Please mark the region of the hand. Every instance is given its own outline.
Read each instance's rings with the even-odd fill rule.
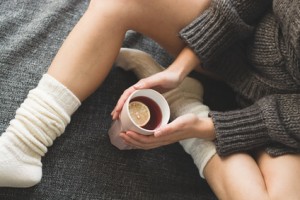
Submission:
[[[151,149],[170,144],[177,142],[184,139],[191,138],[195,138],[195,137],[213,140],[215,138],[214,127],[213,123],[211,118],[201,118],[196,115],[192,114],[186,114],[176,119],[171,123],[156,130],[154,134],[149,136],[139,134],[131,131],[127,131],[126,133],[121,133],[120,135],[127,145],[131,146],[137,149]]]
[[[146,78],[142,79],[139,81],[134,85],[125,90],[118,101],[117,104],[111,114],[113,120],[117,119],[122,109],[124,104],[130,95],[135,91],[141,89],[147,89],[151,88],[156,90],[160,92],[165,92],[176,87],[180,84],[181,80],[180,76],[176,70],[168,69],[167,69],[163,71]]]

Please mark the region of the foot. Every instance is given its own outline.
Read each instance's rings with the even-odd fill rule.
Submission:
[[[26,149],[26,146],[17,146],[13,143],[9,141],[10,139],[4,135],[0,137],[0,187],[20,187],[20,188],[33,186],[39,183],[42,177],[42,169],[41,156],[33,152],[29,149]]]
[[[76,96],[63,85],[49,75],[44,75],[36,88],[30,91],[27,97],[16,112],[16,115],[14,119],[10,121],[10,124],[5,133],[2,134],[0,138],[0,187],[30,187],[40,182],[42,175],[42,168],[41,157],[45,155],[48,147],[52,145],[54,140],[62,134],[70,120],[71,115],[80,106],[80,102]]]
[[[157,63],[150,55],[142,51],[134,49],[125,48],[121,48],[121,49],[117,58],[115,62],[115,65],[127,71],[128,71],[132,70],[139,79],[145,78],[154,74],[160,72],[164,70],[164,68]]]

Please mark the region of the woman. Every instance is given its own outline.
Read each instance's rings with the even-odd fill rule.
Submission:
[[[149,149],[184,139],[193,133],[193,137],[215,140],[218,154],[213,156],[204,169],[204,176],[216,194],[221,199],[297,199],[300,194],[299,172],[300,162],[300,134],[299,118],[300,108],[300,68],[299,64],[300,54],[300,24],[299,20],[300,3],[296,1],[254,1],[212,1],[210,8],[197,18],[180,32],[180,36],[196,54],[190,53],[190,49],[184,49],[174,63],[190,58],[189,69],[201,62],[203,69],[223,78],[237,93],[237,98],[241,109],[229,112],[210,111],[210,118],[200,118],[195,115],[186,115],[157,130],[154,136],[147,137],[133,132],[122,133],[121,137],[134,148]],[[153,87],[172,88],[177,86],[190,70],[182,64],[176,66],[172,65],[166,70],[142,80],[124,92],[112,114],[114,120],[116,119],[126,99],[134,90]]]
[[[221,56],[225,49],[236,46],[237,41],[248,38],[251,34],[251,26],[272,6],[270,1],[250,1],[216,1],[212,3],[208,0],[200,1],[175,1],[167,0],[155,2],[141,1],[92,0],[88,9],[84,15],[67,38],[54,59],[46,75],[44,75],[37,87],[29,93],[28,97],[17,111],[16,116],[12,121],[6,132],[1,135],[0,142],[0,186],[27,187],[38,183],[42,175],[40,160],[54,140],[63,133],[64,129],[69,122],[72,114],[85,99],[99,87],[109,71],[119,51],[126,31],[133,30],[140,32],[152,38],[175,56],[180,55],[165,73],[171,75],[172,81],[168,88],[174,87],[195,67],[201,62],[204,66],[209,65],[222,67],[209,62],[215,57]],[[279,198],[284,194],[297,195],[298,187],[295,180],[299,171],[299,157],[290,155],[280,157],[285,168],[290,168],[294,166],[295,170],[288,170],[283,174],[281,169],[275,176],[290,184],[280,185],[280,191],[271,178],[268,165],[274,162],[266,153],[258,154],[257,162],[247,154],[240,153],[221,158],[217,155],[213,157],[204,169],[205,177],[219,198],[241,198],[245,190],[235,186],[251,188],[251,197],[269,198],[275,196]],[[235,27],[235,20],[243,22],[243,18],[248,24],[240,27],[236,30],[217,39],[220,43],[214,50],[209,44],[202,44],[198,38],[190,38],[193,34],[184,34],[189,32],[193,32],[198,23],[191,23],[195,18],[211,14],[210,9],[215,9],[220,16],[226,16],[226,10],[230,10],[237,15],[233,18],[224,18],[224,22],[232,22],[231,26],[227,27],[226,23],[221,26],[212,26],[218,33],[223,34]],[[185,48],[186,42],[196,44],[196,47],[191,46],[199,56],[200,60],[196,57],[190,48]],[[128,93],[126,93],[117,106],[113,116],[117,117],[123,101]],[[248,182],[239,175],[245,175],[247,171],[253,179]],[[206,119],[208,127],[216,127],[217,122],[212,123],[209,118]],[[214,139],[214,131],[210,131],[205,138]],[[236,170],[240,161],[243,161],[244,169]],[[226,148],[225,144],[220,144],[217,137],[217,146]],[[196,35],[205,39],[199,29]],[[239,148],[235,151],[227,151],[231,153],[244,151]],[[133,143],[130,139],[126,140],[134,146],[140,146]],[[178,37],[178,33],[183,29],[181,36],[184,40]],[[210,15],[204,23],[209,25]],[[215,166],[221,166],[222,170],[215,170]],[[245,8],[247,12],[240,12],[240,8]],[[207,38],[214,38],[212,34],[207,34]],[[142,88],[153,87],[146,84]],[[217,119],[211,111],[212,119]],[[293,8],[297,9],[297,2],[294,2],[295,6]],[[293,151],[300,147],[292,147]],[[293,184],[296,188],[288,187]],[[176,125],[176,121],[169,126]],[[300,143],[296,140],[295,145]],[[164,134],[163,129],[160,136]],[[225,40],[234,38],[235,40]],[[253,186],[253,182],[258,183]]]

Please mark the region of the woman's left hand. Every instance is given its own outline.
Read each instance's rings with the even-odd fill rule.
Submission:
[[[197,137],[200,138],[212,140],[215,138],[214,127],[213,123],[211,118],[205,118],[199,117],[194,114],[188,114],[181,116],[176,119],[172,122],[164,126],[157,129],[153,135],[144,135],[136,133],[131,131],[127,131],[126,133],[121,133],[120,135],[125,142],[127,144],[132,147],[136,149],[143,149],[147,150],[174,143],[184,139]]]

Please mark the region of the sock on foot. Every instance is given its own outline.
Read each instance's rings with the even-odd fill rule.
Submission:
[[[140,79],[144,78],[164,70],[164,68],[157,63],[150,55],[142,51],[136,49],[122,48],[121,49],[117,58],[115,62],[115,65],[127,71],[133,71],[136,76]]]
[[[171,112],[171,119],[174,119],[182,115],[189,113],[193,113],[201,117],[208,117],[209,108],[203,104],[203,88],[200,82],[194,79],[187,77],[178,87],[162,95],[167,99]],[[165,69],[161,66],[148,54],[139,50],[130,49],[122,48],[116,60],[115,64],[125,70],[132,70],[139,79],[145,78],[161,71]],[[180,141],[180,143],[188,154],[190,154],[199,170],[200,176],[204,178],[203,170],[207,163],[216,152],[215,146],[213,142],[207,140],[196,138],[191,138],[184,140]]]
[[[41,157],[44,156],[47,151],[47,147],[51,146],[54,140],[64,132],[65,128],[70,121],[70,117],[77,109],[81,103],[75,95],[63,85],[55,79],[46,73],[40,81],[37,87],[29,92],[27,97],[16,112],[15,118],[9,122],[10,124],[4,133],[0,136],[0,187],[30,187],[40,182],[42,175],[42,168]]]
[[[200,117],[208,117],[209,109],[207,106],[202,103],[203,89],[201,84],[197,80],[190,78],[186,78],[179,87],[168,92],[163,94],[167,100],[169,104],[171,112],[171,118],[174,119],[185,114],[192,113]],[[190,154],[193,160],[199,171],[201,177],[204,178],[204,169],[209,160],[216,154],[216,149],[215,144],[211,141],[203,139],[197,138],[189,138],[179,142],[187,153]]]

